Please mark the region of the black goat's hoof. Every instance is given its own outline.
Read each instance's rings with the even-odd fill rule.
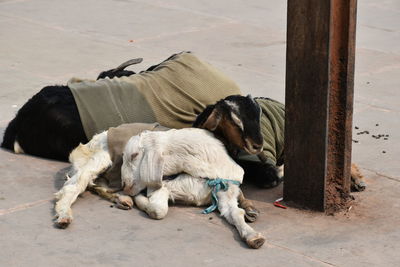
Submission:
[[[361,192],[365,190],[366,188],[366,183],[363,181],[352,181],[351,187],[351,191],[354,192]]]
[[[282,183],[283,179],[283,177],[279,178],[278,176],[277,178],[273,179],[263,182],[260,186],[264,188],[268,189],[276,187]]]
[[[278,168],[276,166],[269,164],[263,164],[261,170],[262,177],[258,176],[262,179],[259,180],[260,187],[267,188],[273,188],[278,186],[283,180],[283,176],[282,178],[279,174]]]

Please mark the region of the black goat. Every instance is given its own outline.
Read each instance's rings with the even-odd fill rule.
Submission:
[[[263,142],[269,141],[264,138],[275,138],[273,137],[263,136],[260,129],[260,119],[262,116],[267,117],[262,111],[257,102],[249,95],[246,97],[245,96],[229,96],[219,101],[214,105],[209,105],[197,118],[193,126],[210,130],[225,144],[230,154],[245,170],[245,179],[254,181],[260,186],[267,188],[276,186],[281,182],[283,178],[276,165],[283,165],[283,160],[273,162],[269,161],[261,151],[263,150]],[[239,150],[245,150],[249,155],[258,154],[258,160],[247,160],[239,156]],[[283,137],[280,145],[283,146]]]
[[[70,152],[81,143],[87,143],[88,141],[84,131],[77,106],[72,93],[68,86],[58,85],[53,86],[46,86],[24,104],[10,123],[6,129],[1,147],[11,150],[17,153],[25,153],[37,156],[58,160],[67,161]],[[125,70],[125,68],[133,64],[141,63],[142,58],[127,61],[116,68],[105,71],[100,73],[97,79],[110,78],[133,75],[136,72]]]

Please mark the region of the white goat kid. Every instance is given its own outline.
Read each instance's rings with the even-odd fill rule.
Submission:
[[[238,198],[240,194],[239,185],[242,181],[244,172],[242,168],[231,159],[222,143],[209,132],[202,129],[187,128],[178,130],[171,130],[164,132],[156,132],[146,131],[131,138],[125,147],[121,172],[124,192],[133,197],[138,208],[146,212],[151,218],[158,219],[164,218],[168,211],[168,200],[175,201],[198,206],[207,205],[213,202],[213,206],[207,209],[208,213],[218,206],[221,215],[236,227],[242,239],[252,248],[260,248],[266,240],[262,234],[255,232],[244,220],[244,210],[238,207]],[[179,174],[176,178],[163,180],[164,177]],[[140,193],[143,189],[147,190],[146,196]]]
[[[121,171],[124,178],[125,191],[131,195],[135,195],[135,201],[139,209],[148,213],[151,218],[160,219],[166,216],[168,209],[168,200],[176,201],[197,206],[207,205],[211,203],[211,189],[207,182],[218,177],[241,182],[243,175],[243,169],[230,158],[221,142],[214,138],[212,134],[205,130],[195,129],[183,129],[164,132],[147,132],[132,138],[126,148],[123,167]],[[71,207],[79,195],[88,188],[93,190],[103,197],[118,204],[121,208],[130,208],[134,205],[131,197],[114,191],[99,181],[98,177],[112,166],[112,161],[108,146],[108,131],[96,135],[86,144],[80,145],[71,152],[72,174],[61,189],[56,195],[57,201],[55,206],[56,218],[55,222],[58,227],[66,228],[73,220]],[[237,228],[242,238],[253,248],[261,247],[265,239],[260,233],[256,233],[244,220],[244,210],[238,207],[238,197],[243,197],[238,186],[230,182],[227,191],[220,191],[216,194],[219,200],[218,205],[221,215]],[[164,176],[185,172],[187,174],[179,174],[175,179],[167,180],[162,180]],[[137,193],[147,187],[147,197]]]

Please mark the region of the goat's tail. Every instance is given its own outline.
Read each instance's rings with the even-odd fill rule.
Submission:
[[[14,118],[8,125],[5,131],[2,142],[1,147],[7,149],[14,151],[14,142],[15,144],[17,134],[17,130],[16,119]]]

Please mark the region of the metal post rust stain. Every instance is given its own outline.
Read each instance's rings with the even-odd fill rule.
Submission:
[[[350,198],[350,180],[352,133],[353,90],[354,82],[354,68],[356,17],[356,0],[333,0],[331,8],[331,14],[330,57],[329,109],[328,126],[327,175],[326,174],[325,196],[325,209],[327,213],[333,213],[346,207],[347,203]]]
[[[353,91],[355,28],[356,0],[332,0],[328,1],[312,0],[288,0],[286,87],[285,160],[285,174],[284,195],[285,201],[291,202],[299,206],[315,210],[333,212],[345,206],[349,197],[351,148],[351,138]]]

